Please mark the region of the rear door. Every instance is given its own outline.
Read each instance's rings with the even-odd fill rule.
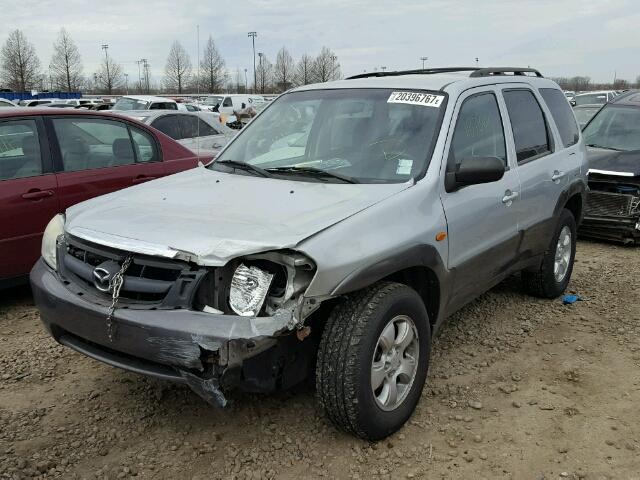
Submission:
[[[42,234],[47,224],[59,210],[56,179],[53,172],[44,127],[40,117],[9,118],[0,122],[0,280],[20,276],[27,274],[39,256]]]
[[[508,152],[505,131],[504,113],[500,107],[497,90],[492,87],[483,87],[469,90],[460,96],[454,111],[453,134],[448,138],[446,172],[455,172],[457,166],[474,157],[498,157],[505,163],[506,172],[500,180],[494,182],[467,186],[448,192],[443,184],[441,198],[448,224],[448,243],[449,247],[448,268],[453,271],[453,288],[449,309],[454,310],[474,296],[486,290],[499,280],[514,262],[518,243],[518,222],[517,207],[520,188],[518,176]]]
[[[124,121],[103,117],[65,115],[65,116],[47,118],[49,134],[55,141],[54,155],[61,206],[62,210],[82,201],[163,176],[165,172],[157,142],[151,134]]]
[[[510,87],[503,90],[503,96],[509,118],[510,134],[513,140],[521,185],[521,197],[517,207],[522,235],[522,243],[520,247],[520,255],[525,258],[543,253],[548,246],[555,226],[554,211],[559,198],[566,185],[576,163],[575,151],[566,149],[558,134],[550,112],[540,93],[528,86],[514,88]],[[575,149],[579,136],[578,132],[566,133],[572,138],[566,142],[572,142]]]

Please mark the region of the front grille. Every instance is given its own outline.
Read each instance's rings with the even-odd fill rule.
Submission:
[[[631,216],[635,197],[631,195],[594,191],[590,191],[587,196],[586,208],[585,212],[586,216],[602,216],[625,217]]]
[[[193,298],[195,286],[207,272],[186,262],[135,254],[103,246],[75,238],[67,238],[65,244],[61,245],[59,256],[63,274],[84,288],[106,299],[111,299],[111,292],[103,291],[106,285],[96,282],[94,274],[96,267],[102,267],[112,274],[118,271],[127,256],[132,256],[130,265],[124,275],[124,281],[120,294],[121,302],[160,304],[174,308],[188,307]]]

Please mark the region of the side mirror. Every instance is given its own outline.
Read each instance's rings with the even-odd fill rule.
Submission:
[[[504,176],[505,170],[505,165],[502,159],[495,157],[471,157],[463,159],[454,172],[447,173],[447,191],[452,191],[464,186],[477,184],[488,183],[500,180]]]

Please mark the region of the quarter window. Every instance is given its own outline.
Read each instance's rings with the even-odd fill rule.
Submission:
[[[579,132],[577,124],[571,108],[564,95],[560,90],[551,88],[542,88],[540,92],[546,104],[550,111],[558,129],[564,147],[568,147],[577,143],[579,139]]]
[[[548,129],[543,112],[531,90],[522,90],[508,90],[503,93],[512,128],[518,163],[523,163],[551,152]]]
[[[504,132],[498,105],[495,95],[491,93],[482,93],[466,99],[460,109],[450,149],[450,155],[457,166],[466,159],[474,157],[496,157],[502,159],[506,166],[507,161]]]
[[[152,136],[148,133],[133,127],[129,127],[132,139],[134,144],[136,156],[136,161],[139,163],[144,163],[158,160],[158,156],[155,145],[155,141]]]
[[[9,121],[0,123],[0,181],[35,176],[43,174],[42,167],[41,156],[36,123],[34,120],[20,120],[18,121]]]

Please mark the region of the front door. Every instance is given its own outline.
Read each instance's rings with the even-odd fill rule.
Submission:
[[[445,187],[443,181],[441,199],[447,220],[449,253],[448,258],[448,267],[453,273],[452,293],[448,307],[450,311],[455,310],[477,294],[481,293],[498,281],[514,262],[518,243],[518,219],[516,207],[520,188],[518,176],[508,157],[503,117],[498,101],[498,92],[491,87],[470,90],[460,97],[454,111],[455,127],[448,140],[446,171],[452,172],[467,160],[474,157],[498,157],[505,163],[506,172],[499,181],[467,186],[449,191]]]
[[[51,169],[47,143],[40,117],[25,117],[25,118],[0,121],[0,280],[26,275],[39,257],[42,235],[47,224],[59,211],[56,179]]]

